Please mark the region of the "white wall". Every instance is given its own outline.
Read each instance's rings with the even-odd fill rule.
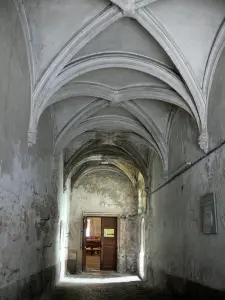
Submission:
[[[19,17],[12,0],[2,0],[0,6],[0,124],[0,243],[0,295],[8,299],[31,299],[34,295],[38,296],[43,286],[40,275],[40,270],[46,270],[50,285],[54,277],[56,261],[55,234],[58,224],[58,209],[55,194],[56,187],[52,176],[53,166],[53,122],[50,111],[46,110],[40,121],[37,145],[33,148],[28,149],[27,137],[30,112],[30,77],[24,37]],[[36,283],[29,289],[25,288],[32,278]],[[41,225],[41,218],[48,218],[50,215],[50,220]],[[43,247],[52,244],[50,248]]]

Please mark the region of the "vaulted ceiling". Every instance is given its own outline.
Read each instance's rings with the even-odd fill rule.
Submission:
[[[208,98],[215,68],[224,45],[225,35],[225,0],[219,0],[107,0],[15,0],[23,23],[29,57],[32,94],[29,139],[30,145],[35,143],[39,119],[47,106],[52,109],[55,120],[55,153],[67,149],[66,170],[72,171],[72,167],[80,162],[87,163],[87,156],[91,165],[101,154],[116,166],[113,155],[116,153],[118,159],[134,165],[145,173],[147,169],[151,152],[155,150],[161,158],[164,170],[167,173],[168,163],[168,142],[171,123],[177,108],[181,108],[191,115],[196,122],[199,132],[199,145],[206,152],[208,148],[207,117]]]

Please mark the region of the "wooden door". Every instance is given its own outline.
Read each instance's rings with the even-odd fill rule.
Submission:
[[[83,271],[86,271],[86,238],[87,222],[87,217],[84,217],[83,220],[83,234],[82,243],[83,259]]]
[[[102,241],[101,262],[101,270],[116,270],[117,268],[117,218],[113,217],[102,217]]]

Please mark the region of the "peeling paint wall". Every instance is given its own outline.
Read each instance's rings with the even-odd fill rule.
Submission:
[[[164,287],[169,275],[175,278],[182,279],[184,284],[187,280],[196,283],[216,289],[223,290],[225,278],[225,266],[223,258],[225,250],[224,236],[225,232],[224,211],[225,183],[224,179],[225,161],[225,147],[223,146],[201,160],[191,168],[151,195],[150,203],[147,214],[147,226],[146,241],[148,241],[146,248],[147,255],[146,268],[147,281],[151,285]],[[194,162],[204,155],[196,146],[197,140],[197,130],[195,125],[187,114],[179,110],[175,117],[172,125],[170,141],[170,153],[169,158],[171,174],[183,164],[186,162]],[[212,235],[203,235],[200,230],[200,197],[210,192],[214,192],[216,197],[218,216],[218,234]],[[154,161],[152,191],[159,186],[157,182],[163,183],[163,179],[159,176],[161,168],[159,159],[157,157]],[[186,286],[178,283],[175,288],[182,290]],[[222,134],[219,130],[217,134]],[[214,101],[220,101],[218,98]]]
[[[136,224],[137,218],[137,212],[138,202],[135,196],[132,184],[127,177],[119,172],[116,172],[106,168],[100,170],[96,168],[90,173],[85,175],[78,180],[73,189],[70,206],[70,221],[69,244],[69,249],[68,258],[73,265],[74,271],[80,272],[82,269],[82,252],[81,248],[82,244],[82,221],[84,213],[99,213],[101,214],[108,213],[119,216],[118,257],[118,272],[136,272],[137,268],[137,228]]]
[[[1,299],[34,299],[31,297],[39,297],[45,288],[51,285],[56,269],[56,235],[58,224],[58,208],[56,197],[56,187],[53,172],[54,165],[53,156],[53,119],[48,109],[41,118],[38,130],[38,139],[37,144],[34,148],[28,149],[27,137],[30,111],[30,76],[25,43],[21,23],[12,0],[3,0],[0,5],[0,113],[0,291]],[[48,273],[45,283],[43,279],[46,269]],[[26,285],[30,285],[29,290]]]

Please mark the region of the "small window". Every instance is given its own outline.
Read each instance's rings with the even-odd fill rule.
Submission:
[[[141,238],[139,260],[139,271],[141,278],[144,278],[145,262],[145,222],[144,218],[142,218],[141,225]]]
[[[87,224],[86,233],[86,237],[90,237],[90,219],[87,219]]]

